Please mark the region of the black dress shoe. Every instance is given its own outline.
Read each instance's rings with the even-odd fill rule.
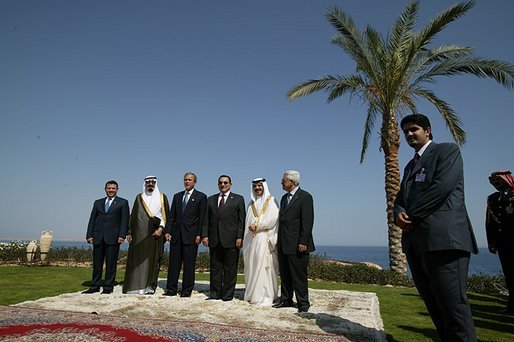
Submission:
[[[171,291],[166,291],[162,294],[165,296],[176,296],[177,294],[177,292]]]
[[[281,308],[288,307],[292,307],[295,305],[291,302],[287,301],[281,301],[271,306],[274,308]]]
[[[222,298],[209,297],[207,298],[205,299],[207,300],[219,300]]]
[[[299,307],[298,310],[299,313],[303,313],[306,312],[304,313],[308,312],[309,308],[310,307]]]
[[[191,297],[191,293],[180,293],[180,297],[184,298]]]
[[[113,291],[109,289],[104,289],[102,292],[102,294],[111,294]]]
[[[82,292],[82,294],[90,294],[100,292],[100,289],[98,288],[89,288],[89,289]]]
[[[233,298],[223,298],[222,301],[232,301]]]

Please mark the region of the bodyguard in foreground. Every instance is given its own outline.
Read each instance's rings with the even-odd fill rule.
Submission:
[[[105,189],[107,197],[99,199],[94,202],[87,230],[86,239],[89,244],[93,244],[93,267],[92,282],[90,288],[82,293],[88,294],[99,292],[100,288],[100,282],[102,277],[104,260],[106,265],[105,281],[102,294],[108,294],[112,292],[114,286],[116,275],[117,260],[120,246],[124,241],[127,234],[129,217],[129,206],[127,200],[117,196],[118,188],[118,183],[113,180],[106,182]]]
[[[431,126],[428,118],[420,113],[404,117],[400,125],[407,142],[416,152],[415,157],[405,167],[401,188],[396,199],[394,209],[397,224],[403,230],[402,243],[412,274],[414,282],[436,327],[437,333],[442,341],[476,341],[474,325],[466,291],[467,278],[470,254],[479,252],[465,206],[464,195],[463,163],[458,146],[450,142],[438,144],[432,142]]]

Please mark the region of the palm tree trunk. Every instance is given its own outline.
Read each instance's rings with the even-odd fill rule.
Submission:
[[[395,224],[393,208],[396,196],[400,189],[400,174],[398,160],[398,152],[400,144],[400,137],[398,129],[398,125],[393,112],[389,117],[383,120],[381,131],[381,146],[384,153],[385,163],[385,187],[387,208],[386,209],[387,213],[388,235],[390,269],[398,273],[406,274],[406,258],[402,251],[402,246],[401,239],[402,233],[400,228]]]

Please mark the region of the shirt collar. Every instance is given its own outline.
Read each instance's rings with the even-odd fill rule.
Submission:
[[[417,154],[421,157],[424,152],[429,145],[432,141],[433,140],[429,140],[418,152],[417,150]]]

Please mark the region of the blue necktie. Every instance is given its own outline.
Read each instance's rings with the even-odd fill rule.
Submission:
[[[189,198],[189,192],[186,192],[184,196],[184,197],[182,205],[182,212],[184,212]]]
[[[110,206],[111,201],[112,199],[110,198],[109,197],[105,203],[105,212],[107,212]]]

